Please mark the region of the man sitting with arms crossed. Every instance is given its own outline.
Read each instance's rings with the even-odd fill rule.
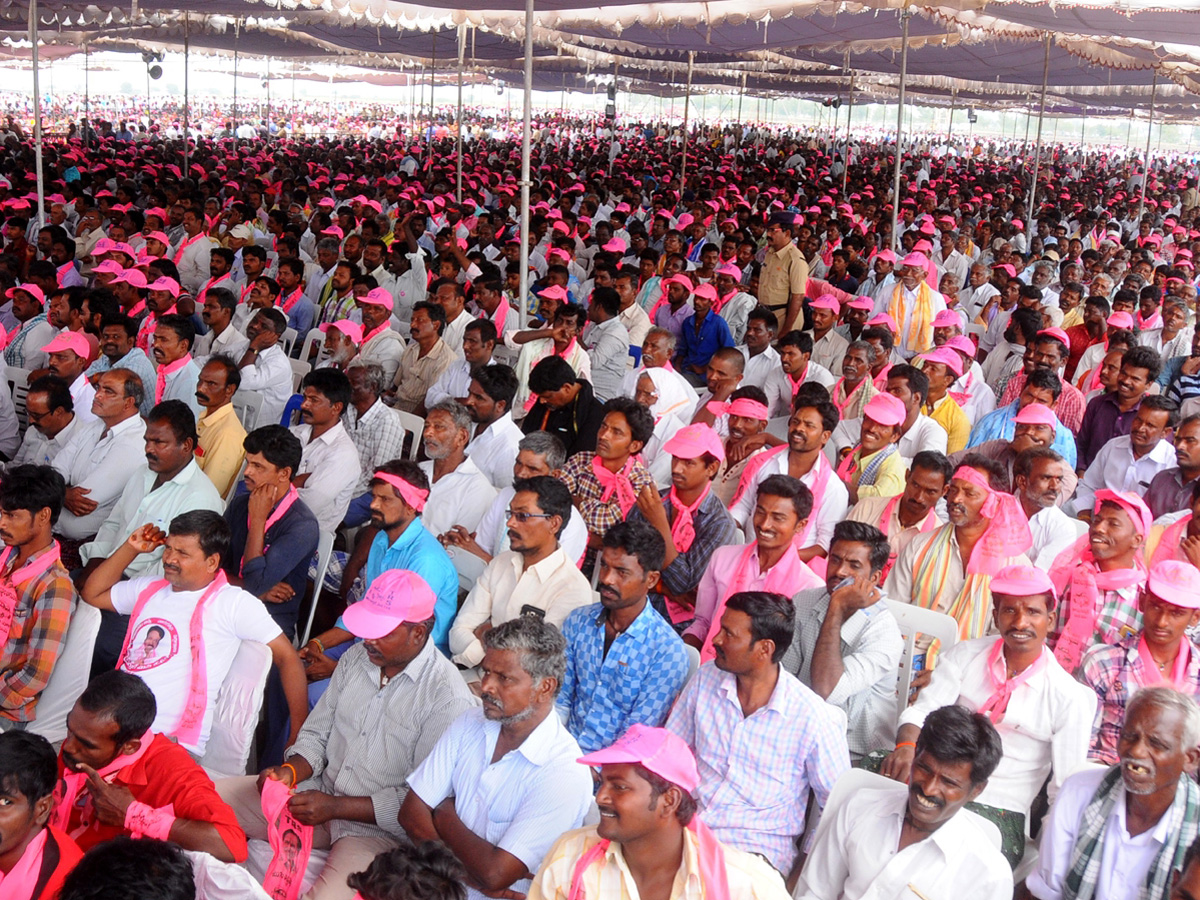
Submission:
[[[554,626],[525,615],[498,626],[483,636],[485,654],[480,669],[482,680],[482,709],[472,709],[454,721],[408,780],[409,790],[399,813],[399,823],[413,842],[432,840],[443,842],[466,868],[469,900],[504,891],[524,893],[550,847],[564,832],[580,826],[591,802],[592,780],[587,771],[576,764],[580,751],[553,708],[565,669],[565,641]]]
[[[243,862],[247,854],[246,838],[232,810],[218,795],[209,777],[181,745],[152,728],[157,716],[156,697],[144,680],[129,672],[109,671],[95,677],[75,703],[67,718],[67,733],[58,758],[59,786],[55,793],[51,823],[72,835],[84,851],[124,834],[173,842],[186,850],[206,852],[225,862]]]
[[[1067,777],[1083,766],[1096,700],[1060,666],[1044,643],[1054,621],[1055,591],[1047,574],[1031,565],[1013,565],[1000,570],[991,580],[992,624],[999,637],[986,636],[956,644],[941,655],[930,682],[901,716],[895,751],[883,761],[882,772],[905,784],[911,775],[916,742],[926,716],[943,705],[955,703],[986,715],[1000,734],[1004,752],[994,777],[977,799],[976,811],[998,824],[1003,838],[1003,852],[1015,869],[1024,853],[1030,810],[1049,775],[1048,792],[1052,801]]]
[[[929,714],[916,744],[910,785],[879,783],[849,795],[841,806],[823,816],[794,895],[797,900],[862,900],[879,897],[959,897],[974,900],[1010,900],[1013,894],[1012,871],[995,845],[989,824],[963,807],[983,792],[1002,757],[1001,739],[986,717],[954,704]]]
[[[83,599],[95,607],[130,617],[117,667],[140,675],[154,691],[160,707],[154,722],[158,731],[173,737],[191,753],[202,757],[210,733],[218,692],[243,639],[267,644],[280,675],[291,718],[290,745],[307,715],[305,677],[302,664],[291,643],[255,597],[229,584],[220,562],[229,551],[229,528],[219,513],[197,509],[173,518],[168,534],[152,524],[142,525],[89,575],[83,589]],[[164,546],[162,580],[148,575],[121,582],[122,573],[136,557]],[[171,633],[162,649],[165,658],[151,663],[128,652],[141,644],[152,627],[167,628]]]
[[[266,779],[281,781],[295,790],[288,808],[303,824],[315,826],[313,847],[329,850],[324,865],[305,900],[349,900],[355,894],[346,884],[347,875],[365,868],[378,853],[388,851],[403,834],[396,817],[407,792],[405,781],[456,717],[477,705],[460,675],[430,640],[437,596],[416,573],[394,568],[377,577],[362,600],[346,610],[346,626],[364,642],[354,645],[341,659],[328,688],[302,728],[283,765],[266,769],[258,776],[223,779],[216,788],[232,806],[249,837],[265,840],[268,832],[259,794]]]
[[[894,615],[890,612],[880,587],[891,549],[886,536],[876,528],[859,522],[844,521],[835,526],[823,587],[803,590],[795,595],[796,618],[793,639],[780,663],[828,703],[844,710],[848,720],[847,742],[853,761],[890,742],[894,727],[896,703],[896,673],[903,651],[903,640]]]
[[[600,814],[599,824],[563,834],[549,851],[528,892],[528,900],[568,900],[581,887],[580,898],[690,896],[719,897],[729,900],[786,900],[788,895],[778,874],[759,856],[722,844],[697,816],[696,792],[701,782],[695,759],[684,741],[665,729],[634,725],[613,745],[580,758],[579,763],[598,768],[599,788],[595,797]]]

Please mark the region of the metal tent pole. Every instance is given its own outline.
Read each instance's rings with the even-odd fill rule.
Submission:
[[[456,145],[457,169],[456,202],[462,204],[463,172],[463,76],[466,36],[466,24],[460,24],[458,30],[458,77],[457,86]]]
[[[896,133],[893,184],[893,203],[891,241],[893,250],[899,249],[898,233],[901,169],[903,145],[903,119],[906,91],[909,21],[910,11],[906,8],[901,12],[902,34],[902,46]]]
[[[848,174],[849,149],[851,129],[851,120],[854,103],[854,83],[855,73],[851,70],[848,97],[848,107],[845,146],[843,157],[843,170],[842,201],[847,203],[846,197]],[[847,67],[849,54],[847,51]]]
[[[953,88],[952,91],[946,140],[947,148],[949,147],[952,136],[953,120],[955,109],[957,92],[957,88]]]
[[[183,166],[184,176],[187,177],[189,170],[189,147],[188,143],[190,108],[189,86],[190,50],[190,14],[185,14],[185,35],[184,48],[185,52],[184,87],[184,105]]]
[[[238,86],[239,64],[239,47],[240,29],[241,19],[235,20],[235,36],[233,66],[233,127],[236,135],[236,130],[238,126]]]
[[[685,96],[685,102],[683,119],[682,152],[682,158],[680,174],[680,196],[684,193],[686,181],[687,158],[689,139],[688,127],[691,89],[692,82],[695,51],[688,51],[688,58],[687,82]]]
[[[29,0],[29,19],[30,41],[32,46],[34,126],[34,140],[36,175],[37,205],[37,221],[39,229],[45,226],[44,196],[43,147],[39,75],[39,62],[38,9],[37,0]]]
[[[1140,222],[1144,212],[1147,184],[1149,179],[1150,159],[1150,146],[1153,128],[1157,83],[1157,70],[1155,70],[1153,76],[1145,152],[1143,163],[1143,177],[1136,220]]]
[[[1027,203],[1026,234],[1028,238],[1032,240],[1034,209],[1042,148],[1042,136],[1049,68],[1051,41],[1051,36],[1048,32],[1044,37],[1045,46],[1043,76],[1038,123],[1037,127],[1035,157],[1030,190]]]
[[[86,42],[84,45],[85,63],[85,116],[90,119],[90,77],[89,48]]]
[[[531,114],[533,67],[533,38],[534,0],[526,0],[525,9],[523,114],[522,138],[520,227],[521,245],[519,261],[520,267],[519,296],[519,319],[522,329],[526,326],[528,319],[528,273],[530,221],[531,155]]]

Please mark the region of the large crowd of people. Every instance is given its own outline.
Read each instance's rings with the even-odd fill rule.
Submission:
[[[33,148],[16,123],[0,137],[0,335],[9,386],[0,403],[0,895],[10,900],[637,898],[1171,900],[1200,896],[1200,347],[1196,316],[1200,194],[1192,164],[1049,147],[1036,178],[1018,158],[920,145],[902,157],[900,194],[892,196],[893,144],[764,130],[701,129],[691,143],[683,182],[680,133],[640,125],[541,130],[533,166],[527,273],[521,273],[520,142],[477,128],[467,143],[460,199],[453,139],[385,126],[354,139],[214,132],[190,143],[86,121],[43,149],[45,208],[37,210]],[[248,646],[265,677],[247,679]]]

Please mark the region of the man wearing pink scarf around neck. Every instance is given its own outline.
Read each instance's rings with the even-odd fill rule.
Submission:
[[[1004,751],[1000,764],[976,802],[1017,815],[1022,825],[1048,776],[1051,800],[1066,777],[1085,763],[1096,706],[1095,696],[1060,666],[1046,645],[1046,636],[1055,622],[1056,592],[1047,574],[1034,566],[1022,564],[1003,567],[991,580],[993,634],[958,643],[942,655],[929,683],[900,717],[895,750],[883,760],[882,773],[904,783],[911,774],[916,742],[926,718],[932,711],[954,703],[987,715],[1000,735]],[[1024,849],[1024,829],[1013,828],[1013,848]]]
[[[609,747],[581,757],[578,762],[598,768],[599,780],[596,802],[600,812],[599,824],[565,833],[548,852],[527,894],[529,900],[594,900],[643,896],[657,884],[683,883],[689,886],[685,898],[697,887],[714,900],[784,900],[788,896],[781,877],[759,856],[722,844],[698,817],[695,795],[701,781],[696,761],[685,741],[665,729],[636,724]]]
[[[1169,686],[1194,698],[1200,697],[1200,648],[1189,638],[1187,630],[1200,623],[1200,570],[1188,562],[1166,560],[1151,566],[1146,585],[1139,592],[1139,606],[1143,619],[1143,630],[1124,637],[1114,644],[1096,644],[1084,653],[1080,666],[1080,680],[1095,692],[1100,702],[1100,714],[1095,721],[1088,756],[1093,762],[1109,765],[1118,763],[1117,743],[1129,700],[1141,688]]]

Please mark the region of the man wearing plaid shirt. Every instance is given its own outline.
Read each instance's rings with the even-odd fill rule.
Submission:
[[[648,600],[663,567],[665,543],[661,535],[647,523],[630,521],[616,524],[605,534],[599,563],[599,602],[575,609],[567,617],[562,628],[566,643],[567,668],[556,704],[570,731],[586,753],[609,746],[633,724],[659,727],[687,678],[688,660],[683,641]]]
[[[0,486],[0,538],[7,547],[0,556],[0,690],[0,731],[23,728],[35,719],[37,699],[47,683],[60,654],[78,595],[59,557],[59,548],[50,531],[62,508],[66,485],[61,475],[49,466],[24,465],[8,469]]]
[[[389,382],[382,367],[376,364],[355,363],[345,371],[351,386],[351,401],[344,414],[344,426],[356,448],[360,459],[361,473],[344,519],[347,525],[356,526],[364,524],[370,516],[371,494],[370,482],[381,465],[392,460],[403,458],[405,431],[396,412],[381,401],[381,396]]]
[[[816,806],[822,809],[837,778],[849,768],[845,717],[779,665],[793,638],[795,612],[791,600],[777,594],[754,591],[731,595],[713,643],[716,659],[702,667],[687,684],[665,726],[685,740],[695,753],[702,778],[697,794],[703,819],[723,843],[764,856],[786,876],[797,860],[796,838],[803,833],[810,791],[816,794]]]

